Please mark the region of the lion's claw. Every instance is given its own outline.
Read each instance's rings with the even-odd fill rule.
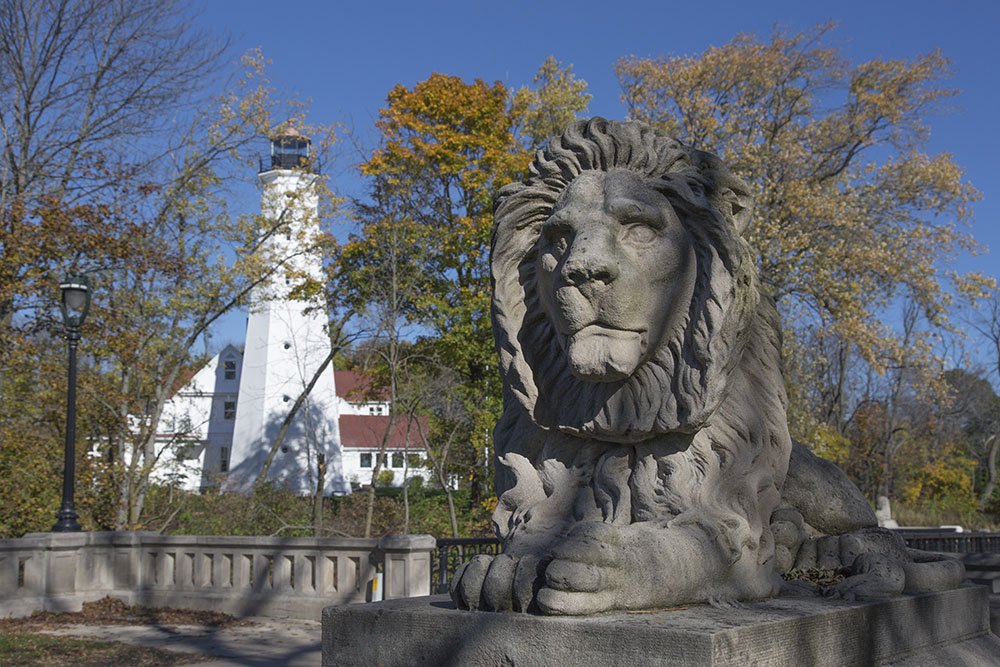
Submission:
[[[512,610],[512,588],[517,562],[510,554],[501,554],[494,558],[486,575],[482,588],[482,602],[484,609],[502,612]]]
[[[482,597],[482,591],[488,569],[493,556],[479,554],[475,556],[458,570],[452,581],[452,597],[459,608],[475,611],[480,608]]]

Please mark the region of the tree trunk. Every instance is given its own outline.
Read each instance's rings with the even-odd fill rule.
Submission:
[[[424,445],[425,450],[433,465],[439,484],[445,492],[448,503],[449,515],[453,538],[458,538],[457,516],[453,496],[453,492],[447,482],[447,478],[445,467],[452,440],[455,436],[456,430],[452,431],[442,451],[442,455],[439,459],[434,453],[419,421],[417,421],[417,425],[418,433]]]
[[[366,516],[365,523],[364,538],[370,538],[374,513],[376,483],[386,455],[387,446],[393,430],[395,422],[395,411],[393,407],[390,407],[390,417],[386,432],[383,436],[381,444],[375,462],[367,496]]]
[[[981,495],[979,505],[980,512],[986,507],[996,487],[998,475],[997,464],[998,451],[1000,451],[1000,438],[995,434],[988,439],[989,448],[987,456],[987,461],[989,477]]]
[[[325,454],[321,453],[317,453],[317,484],[314,499],[313,515],[314,537],[322,537],[323,525],[323,504],[326,469],[326,465]]]
[[[457,516],[455,506],[453,495],[453,491],[447,484],[444,487],[448,503],[449,515],[453,538],[458,538]]]

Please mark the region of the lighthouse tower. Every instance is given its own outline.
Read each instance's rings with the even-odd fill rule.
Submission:
[[[247,326],[227,483],[228,488],[249,490],[259,473],[287,416],[330,352],[326,313],[322,303],[292,297],[291,290],[307,278],[323,282],[321,259],[308,250],[319,230],[316,176],[310,164],[310,140],[295,129],[290,121],[287,128],[272,138],[269,164],[262,164],[259,176],[262,186],[262,227],[267,230],[264,252],[285,263],[253,294]],[[341,450],[333,365],[328,364],[294,417],[270,465],[268,477],[298,493],[315,493],[322,466],[325,495],[350,493],[350,486],[343,477]]]

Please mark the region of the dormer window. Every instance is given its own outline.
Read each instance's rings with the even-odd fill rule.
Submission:
[[[233,360],[227,360],[223,362],[224,375],[224,379],[228,380],[232,380],[236,379],[236,362]]]

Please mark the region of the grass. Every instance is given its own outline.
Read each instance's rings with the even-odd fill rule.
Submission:
[[[66,665],[81,666],[91,666],[114,665],[118,667],[155,667],[196,663],[211,659],[204,655],[185,654],[154,648],[133,646],[114,642],[102,642],[72,638],[26,633],[0,633],[0,661],[5,667]]]
[[[1000,526],[995,515],[980,512],[973,509],[963,510],[930,506],[913,507],[900,503],[893,503],[892,508],[892,516],[902,527],[937,527],[943,525],[959,525],[968,531],[986,531],[991,532],[1000,530]]]

